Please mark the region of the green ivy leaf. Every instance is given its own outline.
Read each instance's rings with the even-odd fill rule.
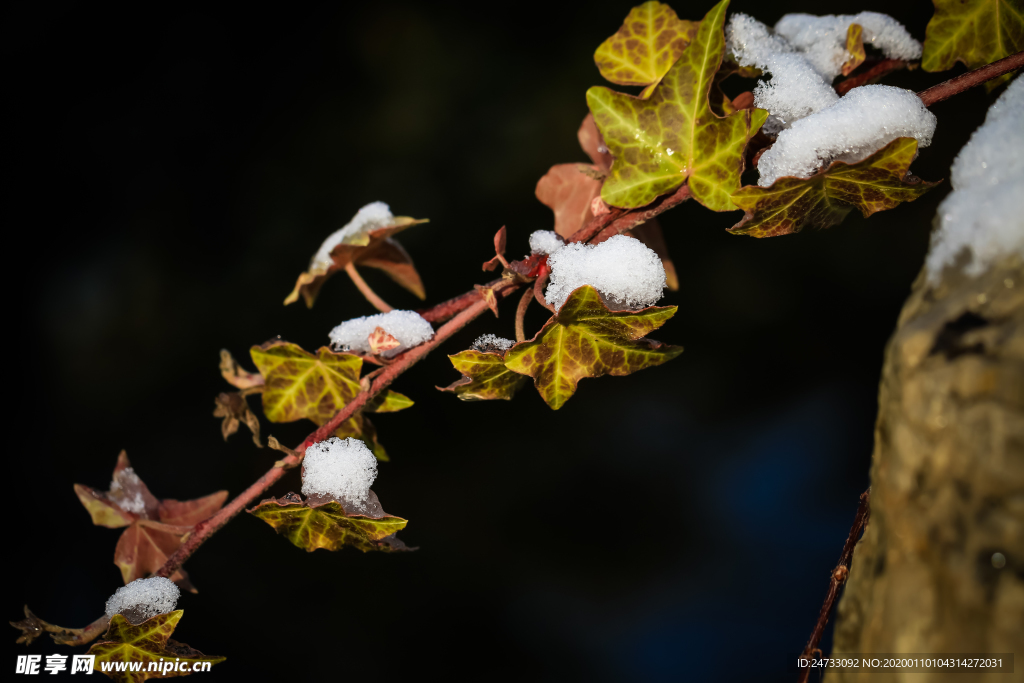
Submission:
[[[680,347],[666,345],[642,337],[661,326],[676,313],[677,307],[651,307],[636,311],[610,311],[603,303],[597,290],[587,284],[571,292],[566,302],[533,339],[513,346],[505,356],[506,366],[515,372],[533,377],[538,391],[551,408],[557,410],[575,393],[578,383],[582,378],[606,375],[625,376],[642,369],[659,365],[679,355],[684,350]]]
[[[387,551],[407,550],[404,544],[393,536],[407,525],[407,520],[384,513],[372,491],[364,512],[349,511],[337,501],[316,502],[304,499],[293,493],[279,499],[266,499],[248,512],[267,523],[296,546],[310,552],[321,548],[334,551],[348,545],[363,551]]]
[[[284,301],[285,305],[293,303],[302,295],[308,307],[312,308],[319,291],[327,279],[350,264],[362,265],[383,270],[390,278],[422,300],[426,297],[423,284],[413,265],[411,257],[392,236],[414,225],[428,223],[428,219],[415,219],[408,217],[395,217],[391,225],[352,236],[331,251],[332,263],[328,268],[317,267],[301,273],[293,290]]]
[[[729,231],[756,237],[770,237],[798,232],[808,224],[826,229],[843,221],[852,208],[858,208],[865,217],[880,211],[891,209],[903,202],[914,201],[938,183],[922,181],[909,173],[909,166],[916,156],[917,142],[914,138],[898,138],[870,156],[857,163],[834,162],[825,170],[809,178],[782,177],[769,187],[746,186],[733,195],[733,200],[747,215]]]
[[[129,683],[141,682],[153,678],[177,677],[189,675],[196,664],[208,662],[212,665],[225,661],[226,657],[205,655],[201,652],[170,638],[183,614],[183,610],[176,610],[165,614],[157,615],[135,626],[119,614],[113,616],[107,631],[89,650],[88,654],[95,656],[95,670],[105,674],[114,681]],[[141,662],[141,671],[103,671],[102,663],[130,663]],[[177,664],[179,669],[163,671],[164,663]],[[148,671],[151,663],[160,666],[158,670]],[[188,671],[180,671],[183,663],[188,663]]]
[[[506,367],[503,354],[494,352],[482,352],[470,349],[448,356],[455,369],[463,374],[463,378],[444,388],[438,387],[441,391],[452,392],[462,400],[468,401],[501,399],[510,400],[527,379],[524,375],[511,371]]]
[[[360,389],[359,378],[363,362],[360,357],[349,353],[336,353],[323,346],[314,355],[293,343],[276,340],[251,348],[251,357],[265,380],[262,398],[265,416],[272,422],[290,422],[305,418],[321,425],[328,421],[357,395]],[[392,412],[413,405],[412,401],[405,396],[389,390],[375,405],[378,412]]]
[[[594,54],[595,62],[602,76],[609,81],[621,85],[647,86],[658,82],[682,53],[697,31],[697,22],[680,20],[672,8],[659,2],[651,1],[633,8],[618,31],[601,44]]]
[[[959,60],[972,69],[985,65],[1020,51],[1024,49],[1024,5],[1018,0],[933,0],[935,12],[926,29],[921,65],[923,70],[931,72],[949,70]],[[1009,80],[1013,74],[1006,74],[985,84],[988,91]]]
[[[729,0],[722,0],[704,17],[693,40],[646,100],[615,92],[605,87],[592,87],[587,94],[588,105],[614,161],[610,173],[603,186],[601,196],[606,203],[623,208],[640,207],[688,182],[694,198],[706,207],[716,211],[735,210],[730,197],[739,188],[747,142],[765,121],[768,112],[758,109],[745,109],[720,118],[711,109],[709,95],[725,51],[723,25]]]

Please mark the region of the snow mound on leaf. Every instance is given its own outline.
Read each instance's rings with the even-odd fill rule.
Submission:
[[[551,273],[545,296],[547,303],[558,309],[563,305],[571,292],[584,285],[591,285],[600,293],[605,304],[613,310],[638,309],[653,305],[661,298],[666,282],[664,266],[656,253],[638,240],[624,235],[617,235],[597,245],[574,243],[568,244],[550,256],[548,261]]]
[[[553,253],[564,246],[564,242],[560,236],[554,231],[540,230],[532,233],[529,238],[530,249],[532,254],[542,254],[549,255]]]
[[[398,347],[385,351],[380,355],[390,358],[410,348],[418,345],[432,338],[434,331],[431,324],[414,311],[394,310],[389,312],[347,320],[331,330],[329,335],[332,345],[336,350],[357,352],[367,354],[372,353],[368,338],[376,327],[380,327],[400,342]]]
[[[832,15],[820,16],[798,13],[784,15],[774,28],[776,34],[784,38],[797,50],[803,53],[819,73],[830,81],[841,73],[842,65],[850,56],[845,47],[848,28],[853,23],[859,24],[863,28],[862,41],[877,48],[888,58],[910,60],[919,58],[922,53],[922,44],[914,39],[901,23],[886,14],[865,11],[855,15]]]
[[[944,268],[955,263],[959,255],[966,250],[969,260],[963,270],[972,277],[981,274],[1000,256],[1016,253],[1024,259],[1024,126],[1019,118],[1024,106],[1024,78],[1017,77],[989,109],[984,124],[976,130],[953,162],[950,179],[953,190],[939,206],[929,254],[926,261],[929,280],[934,283],[938,281]]]
[[[850,56],[845,47],[848,27],[853,23],[862,25],[864,42],[876,45],[888,58],[915,59],[921,56],[922,46],[894,18],[875,12],[863,12],[856,15],[830,15],[821,17],[805,14],[790,14],[783,17],[772,30],[760,21],[741,13],[733,14],[726,29],[727,50],[740,66],[756,67],[771,76],[770,81],[761,80],[753,91],[755,106],[768,110],[771,115],[764,125],[765,132],[773,135],[791,126],[794,122],[833,104],[840,99],[830,84],[841,71],[842,65]]]
[[[169,579],[162,577],[154,577],[135,580],[118,589],[106,602],[106,615],[111,618],[116,614],[121,614],[133,624],[137,624],[156,615],[168,613],[174,609],[180,594],[179,588]]]
[[[145,511],[145,503],[141,491],[143,485],[131,466],[115,473],[110,485],[108,497],[111,501],[124,510],[139,515],[143,515]]]
[[[795,121],[836,102],[840,98],[831,85],[805,56],[796,52],[786,40],[776,35],[763,23],[745,14],[737,13],[732,16],[726,29],[727,49],[740,66],[755,67],[772,75],[769,81],[760,80],[753,91],[755,106],[767,110],[771,115],[764,126],[766,134],[775,134]]]
[[[332,437],[324,441],[315,443],[307,447],[303,461],[302,483],[301,492],[306,496],[323,496],[356,506],[362,506],[368,498],[370,487],[377,476],[377,460],[363,441],[353,438],[342,439]]]
[[[328,269],[333,263],[331,253],[335,247],[343,243],[346,239],[360,235],[370,231],[392,225],[394,220],[388,204],[378,201],[366,205],[360,209],[348,224],[331,234],[323,243],[311,261],[309,270]]]
[[[491,351],[504,351],[512,347],[515,343],[514,341],[491,334],[484,334],[475,340],[471,346],[472,350],[484,352]]]
[[[809,177],[833,161],[858,162],[900,136],[917,138],[920,147],[929,146],[936,126],[936,118],[913,91],[882,85],[868,85],[852,89],[834,104],[794,123],[780,133],[774,145],[764,152],[757,165],[760,176],[758,184],[766,188],[783,176]]]

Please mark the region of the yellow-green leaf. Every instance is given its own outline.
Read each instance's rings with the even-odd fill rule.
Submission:
[[[89,649],[88,654],[95,656],[95,669],[117,682],[134,683],[154,678],[179,677],[195,672],[208,672],[210,666],[225,661],[225,657],[205,655],[201,652],[170,638],[183,614],[183,610],[176,610],[165,614],[157,615],[135,626],[119,614],[112,616],[107,632]],[[126,670],[134,663],[140,663],[139,671]],[[111,671],[104,670],[103,664],[111,664]],[[152,663],[154,670],[149,670]]]
[[[729,0],[722,0],[704,17],[693,40],[646,100],[616,92],[604,87],[592,87],[587,94],[588,105],[614,161],[600,193],[607,204],[625,208],[640,207],[688,182],[694,199],[716,212],[735,209],[730,197],[739,188],[747,142],[765,120],[767,112],[760,109],[745,109],[720,118],[710,109],[709,94],[725,51],[723,24]]]
[[[862,161],[852,164],[836,161],[825,170],[809,178],[782,177],[769,187],[746,186],[733,195],[733,201],[747,213],[730,231],[760,238],[796,233],[808,224],[824,228],[839,224],[854,207],[866,217],[876,212],[891,209],[903,202],[915,200],[938,183],[922,181],[909,173],[909,166],[916,156],[917,142],[914,138],[898,138]]]
[[[861,25],[854,23],[848,27],[846,42],[846,51],[849,56],[842,66],[841,71],[844,76],[848,76],[851,73],[865,61],[866,57],[866,52],[863,40],[863,29]]]
[[[382,270],[397,283],[421,299],[426,298],[422,282],[412,263],[411,257],[392,236],[414,225],[428,223],[428,219],[415,219],[408,217],[395,217],[390,225],[349,236],[331,251],[331,265],[313,263],[308,271],[301,273],[292,291],[284,301],[285,305],[293,303],[302,295],[308,307],[312,308],[319,291],[325,281],[335,273],[346,268],[350,264],[377,268]]]
[[[672,8],[659,2],[651,1],[633,8],[618,31],[601,44],[594,54],[595,62],[602,76],[611,82],[621,85],[647,86],[659,81],[683,52],[697,30],[697,22],[680,20]]]
[[[349,545],[365,552],[374,550],[385,551],[404,550],[406,546],[392,536],[407,525],[407,520],[384,513],[371,491],[371,499],[366,506],[372,510],[364,514],[348,511],[337,501],[330,501],[317,504],[293,494],[277,499],[264,500],[249,512],[267,523],[296,546],[310,552],[321,548],[333,551]]]
[[[1024,4],[1019,0],[933,0],[935,12],[926,29],[921,66],[926,72],[942,71],[952,68],[957,61],[961,61],[971,69],[979,67],[1020,51],[1024,50]],[[1006,74],[986,83],[986,89],[990,90],[1009,80],[1013,74]]]
[[[382,413],[396,412],[410,407],[414,405],[413,401],[405,395],[390,390],[381,393],[368,401],[364,410],[371,412]]]
[[[674,315],[678,307],[652,307],[636,311],[610,311],[601,300],[599,293],[592,286],[584,285],[571,293],[565,303],[533,339],[513,346],[505,356],[506,366],[515,372],[533,377],[538,391],[551,408],[557,410],[575,393],[579,379],[604,375],[624,376],[645,368],[659,365],[679,355],[683,349],[642,338],[648,333],[658,328]]]
[[[262,396],[264,413],[271,422],[289,422],[307,418],[320,426],[329,420],[356,396],[360,389],[359,378],[363,359],[350,353],[336,353],[323,346],[314,354],[306,351],[296,344],[283,341],[272,341],[251,348],[252,359],[264,378],[265,386]],[[389,391],[381,400],[379,412],[399,410],[413,404],[409,398]]]
[[[456,370],[462,373],[463,377],[449,386],[440,390],[453,393],[461,399],[467,401],[503,399],[510,400],[516,392],[526,382],[527,377],[512,371],[506,367],[503,353],[483,352],[470,349],[448,356]]]

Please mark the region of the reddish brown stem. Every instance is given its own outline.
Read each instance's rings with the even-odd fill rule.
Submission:
[[[624,210],[616,207],[611,207],[610,212],[597,217],[584,226],[569,237],[565,242],[587,242],[596,235],[607,225],[617,218],[623,215]]]
[[[590,244],[597,244],[625,231],[629,230],[686,201],[692,196],[688,185],[684,184],[673,193],[660,197],[645,207],[627,212],[619,218],[613,221],[593,237]]]
[[[300,455],[310,444],[327,439],[345,420],[350,418],[371,398],[377,395],[410,367],[423,358],[431,351],[489,308],[485,300],[480,298],[436,331],[433,339],[396,356],[393,362],[379,370],[368,391],[362,391],[329,421],[308,436],[295,450]],[[154,574],[168,578],[208,539],[280,479],[287,470],[299,463],[298,455],[289,454],[213,516],[197,524],[184,542]],[[506,295],[520,285],[510,280],[499,284],[501,294]]]
[[[482,300],[482,296],[480,292],[474,289],[436,305],[432,308],[418,311],[423,318],[432,323],[443,322],[463,311],[476,302]],[[485,287],[494,288],[506,281],[502,277],[486,283]]]
[[[860,496],[860,502],[855,518],[838,563],[831,576],[829,589],[812,634],[800,658],[811,659],[816,652],[833,606],[838,596],[840,587],[844,584],[848,577],[854,549],[870,517],[870,488]],[[810,666],[801,670],[799,683],[806,683],[810,673]]]
[[[538,276],[534,282],[532,288],[534,297],[539,304],[553,313],[557,313],[556,309],[547,302],[543,291],[551,271],[546,262],[540,268]]]
[[[376,308],[380,311],[385,313],[394,309],[388,304],[378,295],[374,291],[365,281],[358,272],[354,264],[350,262],[346,265],[345,270],[353,282],[368,301]]]
[[[844,95],[852,89],[864,85],[875,82],[890,73],[907,67],[908,62],[904,60],[894,59],[885,59],[879,61],[863,72],[854,76],[847,78],[836,85],[835,90],[840,96]]]
[[[522,342],[526,340],[525,331],[525,315],[531,302],[534,298],[534,292],[532,288],[527,288],[524,291],[518,305],[515,320],[515,326],[516,342]]]
[[[1024,66],[1024,50],[927,89],[918,94],[927,108],[928,107],[974,87]]]

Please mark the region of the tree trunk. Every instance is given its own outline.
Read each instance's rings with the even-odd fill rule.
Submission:
[[[928,286],[924,272],[917,279],[887,349],[881,384],[871,476],[871,518],[854,555],[849,579],[838,610],[833,655],[879,653],[1016,653],[1015,673],[1004,680],[1024,680],[1024,266],[1019,258],[1009,256],[975,279],[949,269],[939,286]],[[828,673],[827,683],[908,681],[923,682],[978,680],[980,672],[890,673]]]

